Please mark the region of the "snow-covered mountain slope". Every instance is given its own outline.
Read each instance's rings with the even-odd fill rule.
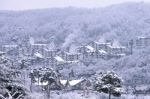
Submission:
[[[4,11],[0,11],[0,35],[3,35],[3,39],[9,41],[9,38],[19,36],[28,35],[28,34],[38,38],[45,39],[49,39],[52,35],[56,38],[58,43],[65,43],[65,45],[63,46],[69,46],[69,42],[70,43],[73,42],[83,43],[87,42],[91,40],[99,39],[104,37],[110,39],[117,39],[123,42],[125,42],[132,38],[134,38],[140,35],[149,35],[150,28],[150,8],[149,4],[141,3],[125,3],[123,4],[110,6],[105,8],[95,9],[89,9],[71,8],[73,7],[60,9],[59,8],[53,9],[49,9],[33,10],[18,12]]]

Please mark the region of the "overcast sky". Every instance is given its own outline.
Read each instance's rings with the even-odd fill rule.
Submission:
[[[21,10],[34,9],[49,8],[64,7],[70,7],[68,6],[77,7],[92,8],[104,7],[107,6],[114,4],[116,4],[126,2],[150,2],[150,0],[0,0],[0,10]]]

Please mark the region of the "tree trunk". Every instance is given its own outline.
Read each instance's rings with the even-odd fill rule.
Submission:
[[[109,99],[111,99],[111,87],[109,90]]]
[[[32,79],[31,77],[31,81],[30,90],[32,94]]]
[[[38,77],[38,88],[40,88],[39,82],[40,84],[39,74]]]
[[[50,86],[49,84],[47,89],[48,99],[50,99]]]
[[[109,99],[111,99],[111,93],[109,93]]]

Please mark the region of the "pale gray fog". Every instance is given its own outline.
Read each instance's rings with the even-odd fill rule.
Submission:
[[[64,7],[70,7],[68,6],[77,7],[91,8],[95,8],[104,7],[114,4],[117,4],[125,2],[150,2],[150,0],[0,0],[0,10],[21,10],[34,9],[49,8]]]

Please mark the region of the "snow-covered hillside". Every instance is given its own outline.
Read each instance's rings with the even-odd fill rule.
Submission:
[[[49,9],[33,10],[18,12],[4,11],[0,11],[0,33],[2,39],[0,40],[6,40],[7,42],[28,34],[41,39],[49,39],[52,35],[56,38],[58,43],[65,44],[64,46],[69,46],[70,43],[75,41],[79,43],[89,42],[87,41],[92,40],[98,39],[103,37],[111,39],[118,39],[122,42],[124,42],[132,38],[134,38],[138,36],[149,35],[150,27],[149,29],[150,23],[150,9],[149,4],[141,3],[125,3],[123,4],[110,6],[105,8],[93,9],[89,9],[71,8],[73,7],[60,9],[59,8],[55,9]],[[9,38],[14,37],[11,39]]]

